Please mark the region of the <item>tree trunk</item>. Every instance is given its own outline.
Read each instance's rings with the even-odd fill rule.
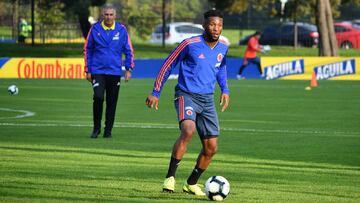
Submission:
[[[89,31],[91,27],[91,25],[88,20],[88,16],[84,15],[86,16],[78,14],[78,18],[80,26],[81,32],[82,30],[82,34],[84,38],[85,39],[86,39]]]
[[[166,23],[165,12],[166,4],[165,0],[162,0],[162,47],[165,47],[165,41]]]
[[[31,43],[33,47],[35,44],[35,0],[31,0],[31,21],[32,31],[31,29],[32,34]]]
[[[336,35],[335,35],[333,19],[331,7],[329,0],[326,0],[326,11],[325,16],[326,14],[326,20],[328,28],[329,40],[330,40],[331,56],[338,56],[338,49]]]
[[[319,50],[320,56],[331,56],[330,44],[329,42],[328,27],[327,25],[325,11],[326,13],[326,5],[325,1],[328,1],[326,0],[317,0],[317,20],[318,26],[317,24],[320,39],[320,43]]]
[[[12,39],[13,39],[17,40],[18,36],[18,30],[19,16],[18,18],[19,11],[18,13],[19,8],[19,4],[18,0],[13,0],[12,3],[13,4],[12,7],[13,16],[12,21]]]
[[[294,21],[293,19],[294,23],[294,48],[295,50],[298,46],[298,33],[297,18],[298,2],[298,0],[295,0],[294,13]]]
[[[74,5],[75,12],[78,18],[80,26],[81,31],[84,38],[86,39],[88,33],[91,27],[91,25],[89,21],[88,22],[88,18],[90,14],[89,7],[91,6],[90,1],[86,0],[78,0],[80,1],[76,1],[76,2]]]
[[[332,12],[329,0],[317,0],[316,11],[316,19],[319,35],[320,40],[319,49],[319,56],[338,56],[338,51],[337,42],[334,29]]]

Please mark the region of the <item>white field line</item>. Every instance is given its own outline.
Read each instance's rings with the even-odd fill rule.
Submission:
[[[35,112],[33,112],[25,110],[20,110],[5,108],[0,108],[0,112],[1,111],[16,112],[23,113],[12,117],[0,117],[0,119],[18,118],[22,118],[34,116],[35,114]]]
[[[297,134],[317,134],[331,136],[331,135],[352,136],[360,135],[360,132],[356,131],[336,131],[314,130],[299,130],[277,129],[260,129],[238,128],[232,128],[225,127],[221,128],[222,131],[237,132],[260,133],[264,133]],[[35,127],[92,127],[92,124],[81,124],[59,123],[8,123],[4,122],[0,124],[0,126],[14,126]],[[162,124],[152,123],[121,123],[113,126],[116,128],[130,128],[151,129],[178,129],[177,125]]]

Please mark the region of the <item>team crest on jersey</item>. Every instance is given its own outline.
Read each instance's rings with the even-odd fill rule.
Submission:
[[[223,57],[222,53],[219,53],[217,57],[217,61],[220,62],[223,58]]]

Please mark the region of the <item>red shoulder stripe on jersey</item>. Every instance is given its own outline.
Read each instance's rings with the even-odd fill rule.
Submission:
[[[170,66],[183,49],[188,45],[195,42],[201,42],[200,37],[195,37],[197,38],[191,38],[186,40],[177,47],[175,51],[171,54],[165,62],[160,71],[156,80],[155,90],[158,91],[160,91],[160,87],[164,76],[166,72]]]

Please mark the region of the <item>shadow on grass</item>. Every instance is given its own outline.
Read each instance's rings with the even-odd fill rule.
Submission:
[[[87,150],[83,149],[79,150],[71,149],[42,149],[38,148],[20,147],[13,147],[1,146],[0,149],[15,150],[27,151],[38,152],[45,152],[66,153],[76,153],[94,155],[100,155],[116,157],[135,158],[169,158],[166,156],[153,156],[149,155],[149,154],[145,156],[143,155],[128,154],[114,153],[108,152],[104,152],[93,150]]]
[[[55,189],[49,188],[49,184],[27,184],[27,186],[19,185],[20,186],[4,185],[0,186],[0,188],[3,188],[1,193],[2,199],[11,198],[24,199],[31,200],[35,202],[41,200],[56,200],[69,201],[104,202],[117,202],[126,201],[123,199],[127,199],[130,201],[143,202],[154,201],[152,202],[165,201],[177,202],[176,201],[186,202],[194,200],[198,202],[202,200],[208,202],[206,197],[198,197],[184,193],[176,192],[171,194],[167,193],[160,192],[153,192],[145,193],[144,191],[137,189],[133,189],[115,188],[99,186],[98,187],[92,186],[79,186],[83,189],[76,188],[76,191],[73,190],[73,185],[69,185],[68,184],[69,188],[59,189]],[[35,195],[36,191],[40,192],[45,192],[48,194],[36,194]],[[51,186],[60,187],[64,187],[64,185],[56,185],[52,184]],[[88,196],[86,197],[79,197],[79,193],[81,195]],[[86,190],[85,192],[81,192],[82,189]],[[28,192],[33,194],[24,194]],[[16,190],[22,191],[17,193]],[[51,195],[52,192],[55,195]]]

